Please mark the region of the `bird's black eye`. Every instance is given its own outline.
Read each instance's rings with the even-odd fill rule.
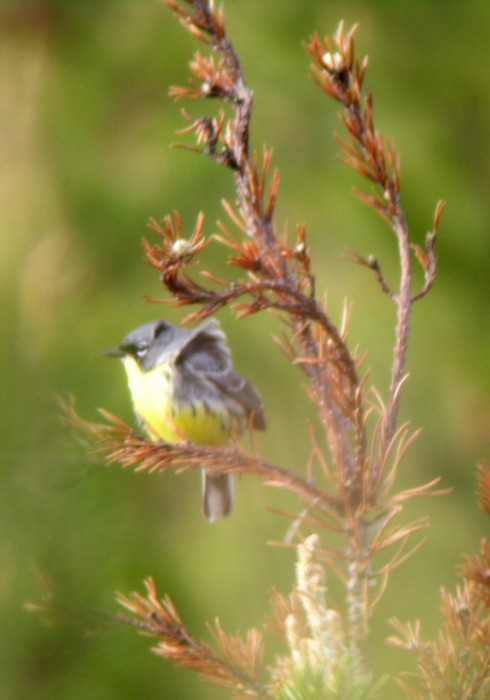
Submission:
[[[148,353],[149,347],[148,343],[144,342],[140,342],[140,343],[135,344],[134,349],[133,351],[135,356],[140,359],[144,358]]]

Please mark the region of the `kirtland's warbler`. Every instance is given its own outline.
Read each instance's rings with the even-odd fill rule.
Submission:
[[[107,354],[121,358],[125,368],[134,409],[138,421],[151,440],[171,443],[184,440],[200,445],[219,446],[239,435],[250,426],[258,430],[266,429],[261,397],[255,387],[233,369],[225,336],[216,320],[208,320],[193,329],[180,328],[162,319],[142,325],[127,335],[117,349],[110,350]],[[233,505],[233,475],[203,470],[202,507],[205,517],[210,521],[230,513]]]

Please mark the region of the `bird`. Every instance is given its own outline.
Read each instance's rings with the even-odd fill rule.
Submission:
[[[210,319],[193,328],[184,328],[163,320],[153,321],[140,326],[126,335],[118,347],[108,350],[105,354],[120,358],[125,368],[134,411],[138,423],[151,441],[171,443],[187,440],[197,445],[222,446],[237,438],[249,427],[262,432],[266,427],[262,398],[256,388],[233,368],[226,338],[217,320]],[[230,514],[233,506],[233,478],[231,474],[202,469],[202,510],[205,517],[210,522]]]

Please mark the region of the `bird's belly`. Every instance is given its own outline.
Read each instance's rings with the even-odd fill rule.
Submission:
[[[175,413],[174,419],[174,423],[178,431],[187,439],[196,444],[218,445],[226,442],[231,434],[230,418],[224,412],[217,410],[212,412],[208,405],[201,402],[196,402],[191,405],[189,404],[180,406]]]
[[[226,442],[234,430],[233,425],[235,420],[222,402],[213,401],[203,402],[196,399],[180,402],[175,398],[171,369],[160,365],[157,369],[144,373],[139,371],[132,358],[125,361],[129,387],[132,398],[134,410],[141,424],[151,439],[155,441],[162,440],[170,443],[188,439],[196,444],[218,445]]]
[[[173,429],[171,420],[172,408],[172,384],[169,370],[164,367],[160,367],[156,370],[149,372],[141,372],[133,358],[127,356],[124,360],[134,411],[139,421],[152,440],[162,440],[168,442],[174,442],[181,439]]]

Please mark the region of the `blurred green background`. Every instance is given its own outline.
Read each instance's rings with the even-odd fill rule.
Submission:
[[[148,653],[149,642],[130,628],[101,625],[95,611],[115,609],[114,591],[142,590],[142,579],[153,574],[161,594],[169,592],[193,634],[206,635],[205,622],[218,615],[229,632],[263,624],[271,585],[287,593],[293,581],[293,552],[266,544],[283,538],[289,523],[266,509],[287,502],[252,477],[239,480],[234,517],[207,527],[200,516],[197,474],[153,476],[99,468],[60,421],[57,397],[74,396],[81,416],[95,421],[99,405],[130,421],[132,417],[122,369],[98,355],[135,326],[164,314],[178,322],[183,313],[143,302],[143,294],[162,296],[157,275],[140,261],[147,220],[178,209],[187,229],[193,226],[198,210],[206,211],[206,233],[214,232],[222,197],[233,199],[233,178],[209,161],[169,147],[182,123],[178,107],[167,98],[168,85],[187,82],[186,63],[197,46],[162,5],[152,0],[3,2],[0,7],[0,247],[2,314],[1,392],[0,697],[10,699],[218,698],[227,696]],[[312,86],[302,43],[313,30],[332,34],[340,19],[359,24],[357,46],[371,58],[367,83],[374,89],[376,122],[386,138],[394,138],[402,161],[402,198],[415,242],[422,242],[438,198],[449,202],[440,227],[438,280],[432,293],[415,307],[402,419],[425,429],[403,464],[399,486],[414,486],[440,475],[452,494],[407,506],[401,521],[427,514],[432,518],[425,546],[394,575],[373,621],[374,661],[377,674],[410,668],[410,660],[386,647],[390,617],[421,618],[428,636],[437,630],[439,586],[454,587],[461,552],[474,553],[488,524],[474,506],[475,464],[489,449],[490,89],[490,4],[481,2],[303,2],[299,0],[228,0],[225,7],[229,31],[255,95],[253,141],[273,146],[281,176],[277,226],[307,222],[320,294],[327,293],[333,319],[339,319],[344,298],[354,301],[349,342],[367,351],[375,385],[386,392],[395,312],[368,272],[341,258],[346,248],[378,257],[389,280],[396,280],[397,260],[393,237],[378,218],[350,195],[360,180],[336,160],[337,107]],[[277,320],[265,315],[235,323],[227,311],[220,316],[229,338],[237,368],[258,385],[265,399],[269,430],[257,440],[264,457],[303,473],[309,448],[307,422],[313,415],[298,372],[290,367],[269,336],[281,330]],[[54,595],[61,612],[58,624],[47,624],[24,609],[26,603],[39,600],[44,590]],[[206,259],[218,276],[223,270],[223,255]],[[201,104],[186,105],[198,117]]]

